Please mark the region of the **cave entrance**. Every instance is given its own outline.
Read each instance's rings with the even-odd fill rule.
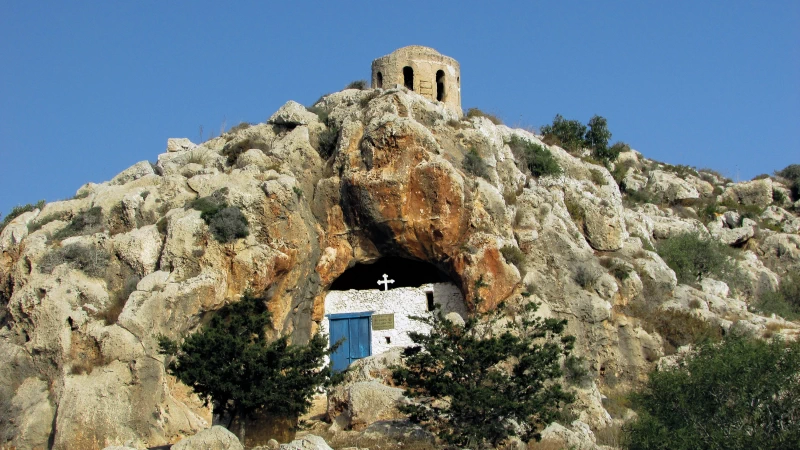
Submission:
[[[342,371],[354,361],[367,356],[379,354],[395,347],[406,347],[413,345],[408,332],[429,332],[427,326],[409,317],[414,316],[423,316],[439,306],[444,314],[454,312],[466,319],[466,307],[460,290],[450,277],[436,266],[427,262],[397,257],[384,257],[370,264],[357,264],[346,271],[333,282],[324,300],[325,315],[321,325],[321,331],[328,335],[331,343],[344,339],[343,343],[331,357],[332,368],[337,371]]]

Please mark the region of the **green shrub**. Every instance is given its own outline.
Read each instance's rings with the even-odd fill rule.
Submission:
[[[565,120],[559,113],[554,117],[552,125],[545,125],[541,127],[541,133],[546,137],[554,138],[561,147],[569,151],[575,151],[579,150],[584,146],[585,142],[584,138],[587,132],[587,127],[577,120]]]
[[[586,264],[580,264],[575,268],[575,272],[573,278],[575,282],[583,288],[586,289],[592,286],[595,282],[601,275],[600,271],[590,265]]]
[[[271,146],[270,142],[266,140],[263,136],[256,135],[254,136],[249,136],[245,139],[241,140],[233,140],[225,144],[222,149],[221,154],[227,158],[226,163],[229,165],[234,165],[240,155],[250,149],[258,149],[264,152],[268,151]]]
[[[628,171],[633,165],[633,161],[628,160],[624,162],[616,164],[612,172],[612,176],[619,187],[622,193],[626,193],[626,187],[623,180],[626,176]]]
[[[41,200],[34,204],[29,204],[18,206],[13,207],[11,211],[5,216],[0,224],[0,234],[6,226],[14,219],[24,213],[32,211],[36,209],[42,209],[46,203],[45,200]]]
[[[498,117],[492,114],[483,111],[477,108],[470,108],[467,110],[466,117],[469,118],[478,117],[482,117],[486,118],[496,125],[501,125],[503,124],[502,120]]]
[[[231,206],[220,209],[208,222],[209,230],[217,241],[221,243],[226,243],[249,236],[248,224],[247,220],[239,208],[234,206]]]
[[[323,107],[312,106],[310,107],[306,107],[306,110],[315,114],[316,114],[321,123],[328,125],[329,116],[329,112]]]
[[[796,320],[800,319],[800,276],[796,275],[786,275],[781,281],[777,290],[762,292],[755,304],[756,308],[765,314],[776,314],[788,320]]]
[[[49,274],[59,265],[66,263],[92,277],[99,278],[103,278],[111,258],[108,252],[102,247],[96,245],[77,243],[73,243],[63,247],[54,249],[42,256],[38,264],[41,273]]]
[[[781,204],[788,200],[787,199],[787,198],[783,191],[777,190],[778,189],[773,189],[772,196],[772,201]]]
[[[28,223],[27,227],[30,234],[37,231],[46,225],[54,221],[59,220],[63,220],[63,214],[52,214],[40,219],[41,216],[37,216],[35,220]]]
[[[783,169],[775,172],[776,175],[789,180],[790,184],[790,188],[793,200],[797,200],[800,199],[800,164],[791,164]]]
[[[499,249],[504,258],[508,263],[512,264],[521,270],[524,263],[524,259],[525,257],[522,251],[518,247],[511,245],[506,245]]]
[[[363,80],[356,80],[349,83],[345,88],[346,89],[351,89],[364,90],[368,89],[369,85],[367,81],[362,79]]]
[[[372,90],[365,95],[359,100],[359,104],[362,108],[366,108],[368,106],[369,102],[378,97],[380,93],[376,90]]]
[[[588,386],[591,382],[593,378],[589,370],[587,361],[582,357],[577,357],[573,355],[570,355],[565,358],[564,365],[564,376],[567,382],[573,385],[580,386]]]
[[[702,237],[697,233],[690,232],[674,236],[661,242],[657,246],[657,252],[661,257],[675,273],[679,283],[689,284],[701,281],[704,276],[712,275],[717,279],[724,281],[735,274],[735,266],[731,261],[736,254],[735,250],[720,242]]]
[[[643,190],[625,189],[625,194],[623,199],[628,205],[632,205],[648,203],[655,203],[649,193]]]
[[[189,205],[194,209],[201,211],[201,218],[206,222],[213,237],[220,243],[226,243],[249,236],[248,222],[246,218],[238,207],[234,206],[229,206],[222,197],[222,192],[219,191],[209,196],[196,199]]]
[[[465,171],[471,174],[489,180],[489,172],[488,167],[479,154],[476,148],[471,147],[465,156],[462,164]]]
[[[508,143],[514,155],[517,162],[522,164],[532,175],[538,177],[551,175],[555,176],[559,175],[563,172],[558,162],[553,156],[549,149],[547,149],[538,144],[529,141],[514,135]]]
[[[331,124],[319,134],[317,151],[322,158],[326,160],[334,154],[341,130],[335,124]]]
[[[324,365],[324,359],[330,352],[326,339],[317,333],[306,346],[289,345],[288,336],[283,336],[271,342],[267,340],[265,331],[272,321],[266,306],[266,299],[246,294],[240,301],[228,304],[215,313],[208,324],[199,331],[186,337],[181,345],[163,336],[158,336],[160,353],[173,356],[168,368],[169,372],[195,391],[208,404],[213,404],[213,414],[230,417],[231,424],[237,418],[243,419],[257,411],[276,417],[297,418],[309,408],[312,397],[319,387],[330,384],[330,369]],[[240,428],[239,439],[245,443],[244,428]]]
[[[240,122],[238,125],[234,126],[230,129],[229,128],[228,133],[233,133],[244,130],[251,127],[253,124],[246,122]]]
[[[66,238],[74,236],[91,234],[99,232],[103,230],[104,226],[102,211],[101,207],[93,207],[88,210],[82,211],[76,215],[68,225],[54,234],[53,238],[57,240],[62,240]]]
[[[446,320],[440,310],[426,317],[414,318],[430,327],[430,334],[413,332],[408,333],[415,344],[403,352],[404,367],[393,367],[393,377],[396,383],[407,388],[404,394],[413,401],[401,407],[412,422],[422,425],[447,444],[477,448],[497,445],[508,437],[518,435],[524,440],[539,439],[538,431],[561,415],[562,408],[573,401],[573,396],[565,391],[557,380],[562,374],[560,359],[571,352],[575,337],[563,336],[566,320],[536,318],[534,314],[537,305],[530,303],[519,316],[510,317],[504,325],[499,322],[500,312],[480,314],[470,318],[461,326]]]
[[[639,416],[626,428],[625,448],[633,450],[646,449],[702,450],[707,449],[780,449],[797,448],[800,441],[800,428],[797,423],[800,413],[800,341],[786,343],[778,339],[769,342],[741,337],[730,337],[718,344],[705,344],[675,367],[650,372],[645,388],[633,397],[633,405]]]
[[[594,184],[599,186],[603,186],[606,184],[606,180],[603,174],[600,170],[594,169],[590,169],[591,179]]]

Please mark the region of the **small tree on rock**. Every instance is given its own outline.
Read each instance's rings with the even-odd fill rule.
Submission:
[[[423,425],[450,445],[486,448],[497,445],[512,435],[525,439],[538,438],[540,429],[559,417],[562,408],[574,399],[556,380],[562,375],[560,364],[562,356],[569,353],[575,339],[571,336],[562,336],[567,320],[537,318],[533,314],[537,306],[531,302],[519,316],[504,317],[498,312],[477,315],[467,320],[463,326],[445,319],[439,310],[429,316],[414,318],[432,328],[430,334],[410,332],[410,338],[418,345],[404,350],[404,366],[394,368],[393,375],[395,381],[407,387],[406,395],[413,401],[402,407],[413,422]]]
[[[240,424],[239,437],[244,443],[244,419],[258,411],[271,416],[296,418],[307,410],[311,403],[311,398],[317,388],[330,382],[330,371],[327,366],[323,367],[324,357],[330,353],[326,339],[317,333],[305,346],[289,345],[287,337],[283,336],[271,342],[265,337],[265,329],[272,320],[263,298],[246,294],[239,302],[229,304],[220,309],[203,329],[187,337],[180,345],[163,336],[159,337],[160,353],[174,356],[168,367],[168,372],[192,388],[207,404],[212,403],[214,414],[229,418],[229,427],[237,418]]]

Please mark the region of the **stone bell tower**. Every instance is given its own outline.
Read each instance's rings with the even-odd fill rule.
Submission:
[[[387,55],[372,61],[372,87],[385,89],[403,86],[433,101],[441,102],[461,115],[460,76],[460,64],[454,59],[443,55],[434,49],[428,47],[412,45],[398,49]]]

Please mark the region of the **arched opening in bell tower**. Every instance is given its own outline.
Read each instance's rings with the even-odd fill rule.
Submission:
[[[414,74],[413,69],[409,66],[405,66],[403,69],[403,83],[405,87],[412,91],[414,90]]]
[[[437,92],[436,99],[439,101],[444,101],[445,97],[445,75],[443,70],[438,70],[436,73],[436,86]]]

